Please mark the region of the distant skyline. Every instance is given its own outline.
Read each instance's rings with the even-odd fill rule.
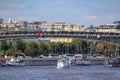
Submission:
[[[0,0],[0,18],[3,18],[5,23],[6,22],[7,22],[9,18],[14,19],[12,20],[23,21],[27,21],[31,22],[33,20],[42,21],[44,20],[48,22],[49,23],[59,22],[63,22],[75,24],[80,25],[84,25],[88,26],[92,24],[94,25],[98,25],[102,24],[111,23],[111,22],[120,20],[120,0]]]

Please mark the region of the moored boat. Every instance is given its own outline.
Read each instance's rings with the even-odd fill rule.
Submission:
[[[75,65],[73,66],[77,65],[81,65],[85,66],[90,65],[90,60],[86,58],[84,58],[80,56],[74,56],[71,60],[71,65]]]
[[[120,58],[107,58],[105,61],[104,65],[108,67],[120,67]]]
[[[25,66],[25,62],[24,58],[25,60],[25,55],[21,54],[18,55],[21,55],[16,58],[12,58],[6,59],[6,65],[4,66]]]
[[[10,58],[12,59],[6,60],[6,66],[25,66],[25,63],[23,59],[14,58]]]
[[[69,60],[65,59],[67,58],[61,58],[63,59],[59,59],[57,63],[57,68],[60,69],[65,68],[69,68],[70,67]]]

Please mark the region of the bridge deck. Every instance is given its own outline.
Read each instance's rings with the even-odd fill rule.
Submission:
[[[42,32],[44,36],[42,37],[48,38],[52,37],[56,37],[57,39],[57,37],[61,38],[65,37],[66,38],[77,38],[88,39],[99,40],[114,41],[120,42],[120,33],[109,33],[95,32],[63,32],[65,31],[61,32],[48,31],[50,32],[45,31],[47,32]],[[29,32],[10,32],[0,33],[0,37],[1,41],[3,39],[10,39],[19,38],[28,39],[39,38],[40,37],[39,34],[41,32],[37,31],[33,31]]]

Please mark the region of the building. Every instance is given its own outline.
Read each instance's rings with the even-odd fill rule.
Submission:
[[[96,32],[109,32],[110,33],[111,32],[116,33],[120,33],[120,21],[116,21],[114,22],[109,24],[99,25],[99,29],[96,30]]]
[[[4,20],[1,18],[0,19],[0,24],[2,24]]]
[[[57,22],[52,24],[44,23],[39,25],[39,27],[40,27],[42,31],[83,31],[83,29],[79,26],[72,24],[68,24],[64,22]]]

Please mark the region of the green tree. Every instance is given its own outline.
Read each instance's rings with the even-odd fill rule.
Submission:
[[[65,44],[63,43],[58,43],[58,49],[59,47],[58,51],[60,55],[65,54]]]
[[[39,46],[36,42],[32,41],[30,41],[27,43],[27,47],[24,52],[27,56],[27,54],[33,56],[31,57],[35,57],[41,55],[41,49],[40,51]],[[28,50],[30,52],[25,51]]]
[[[8,43],[8,47],[9,49],[13,49],[14,48],[13,45],[12,41],[9,41]]]
[[[96,41],[87,41],[87,45],[88,53],[90,54],[94,54],[98,53],[96,50]]]
[[[7,51],[8,50],[8,46],[6,41],[4,40],[2,40],[1,43],[1,50]]]
[[[23,53],[26,47],[26,45],[25,41],[19,38],[17,40],[16,38],[14,45],[15,43],[16,49],[17,50],[21,50]]]
[[[49,43],[47,43],[49,54],[52,54],[52,45],[50,41]]]
[[[114,56],[115,54],[116,47],[115,43],[111,42],[106,42],[106,46],[107,44],[106,49],[106,56]]]
[[[83,54],[87,54],[88,52],[88,47],[86,41],[83,41],[82,44],[82,52]]]
[[[96,51],[101,54],[103,54],[105,49],[105,45],[104,42],[99,42],[101,41],[97,42],[96,43]]]
[[[76,39],[72,41],[72,52],[76,54],[80,53],[81,54],[87,54],[88,53],[88,49],[87,42],[81,39]]]
[[[49,47],[51,47],[47,44],[49,43],[42,43],[41,47],[42,51],[41,49],[43,55],[48,55],[50,52]]]
[[[26,56],[30,56],[34,57],[34,53],[33,50],[29,49],[31,48],[26,48],[24,51],[24,52]]]
[[[9,49],[6,51],[6,55],[9,56],[15,56],[14,50],[13,49]]]

